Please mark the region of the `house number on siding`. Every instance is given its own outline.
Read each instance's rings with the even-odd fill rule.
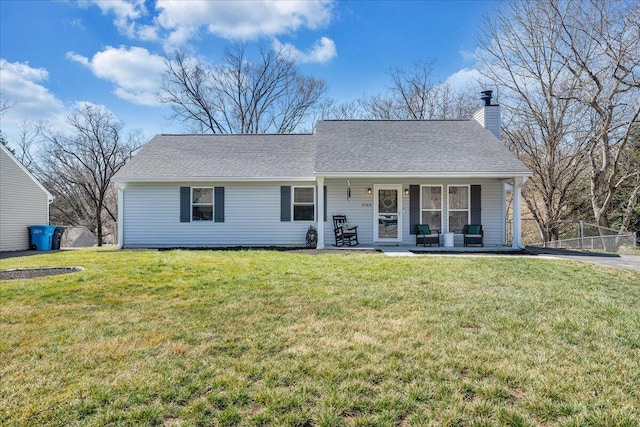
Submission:
[[[372,203],[362,203],[362,207],[372,207]]]

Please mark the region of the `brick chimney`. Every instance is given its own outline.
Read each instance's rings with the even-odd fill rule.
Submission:
[[[492,90],[486,90],[481,92],[481,98],[484,102],[483,106],[473,114],[473,119],[480,123],[484,128],[490,130],[499,140],[501,137],[501,119],[500,106],[492,102]]]

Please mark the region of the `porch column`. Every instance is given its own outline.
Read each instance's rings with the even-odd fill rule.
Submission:
[[[124,188],[121,183],[118,186],[117,215],[117,248],[120,249],[123,247],[124,227]]]
[[[317,207],[317,231],[318,235],[317,244],[317,249],[324,249],[324,177],[318,175],[317,180],[317,192],[318,196]]]
[[[525,247],[522,245],[521,232],[521,203],[522,205],[521,189],[523,185],[526,181],[526,177],[514,177],[513,196],[513,214],[512,247],[515,249],[521,249]]]

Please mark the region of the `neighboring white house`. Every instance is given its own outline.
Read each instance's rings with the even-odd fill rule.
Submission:
[[[49,205],[54,198],[44,187],[3,144],[0,144],[0,251],[13,251],[29,249],[29,238],[28,225],[49,225]]]
[[[307,230],[311,224],[318,229],[318,248],[334,244],[332,215],[345,214],[350,225],[357,225],[360,244],[415,244],[415,224],[424,223],[443,232],[459,233],[464,224],[483,224],[485,246],[506,245],[506,190],[512,187],[514,194],[513,247],[520,247],[520,188],[531,173],[495,135],[500,129],[500,110],[489,98],[472,120],[401,121],[337,120],[318,121],[314,134],[289,135],[156,135],[113,179],[119,186],[118,242],[120,247],[303,246]],[[461,245],[462,236],[457,235],[454,244]]]

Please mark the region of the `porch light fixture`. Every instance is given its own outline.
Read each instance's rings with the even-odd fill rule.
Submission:
[[[372,195],[372,188],[367,188],[367,195]]]
[[[404,194],[405,196],[409,196],[410,192],[409,194],[409,189],[407,188],[404,189]]]

